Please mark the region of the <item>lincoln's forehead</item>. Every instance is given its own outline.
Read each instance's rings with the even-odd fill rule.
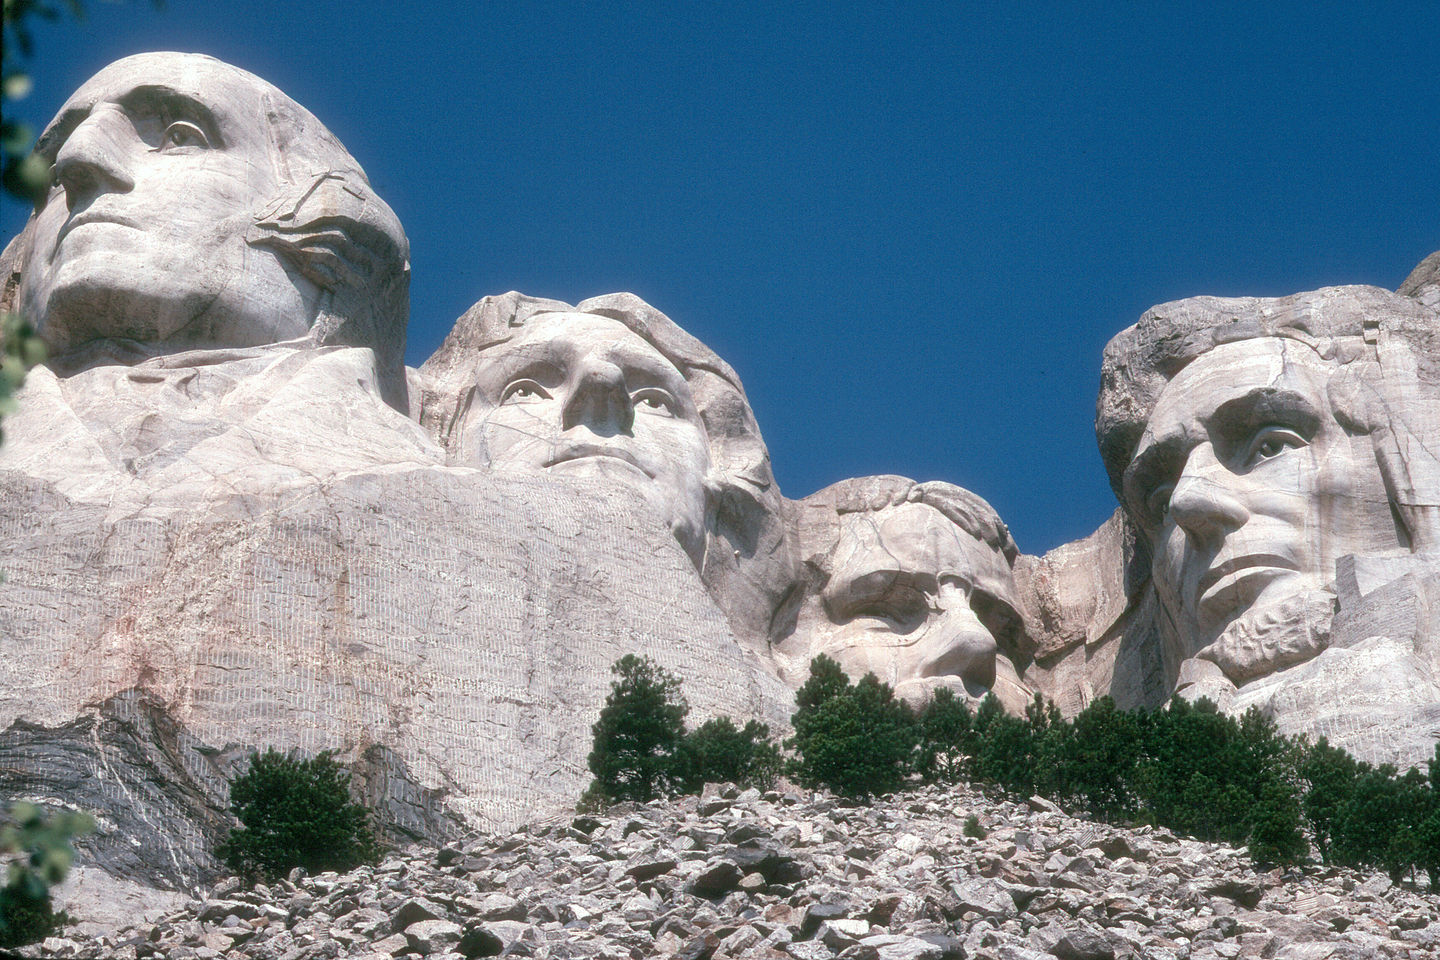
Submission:
[[[1159,434],[1203,421],[1228,402],[1248,395],[1280,390],[1318,396],[1334,366],[1306,344],[1289,338],[1265,337],[1219,345],[1184,368],[1163,390],[1151,416],[1149,434]]]

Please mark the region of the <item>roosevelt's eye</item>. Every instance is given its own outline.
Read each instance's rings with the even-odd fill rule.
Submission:
[[[847,621],[862,619],[872,619],[884,621],[889,625],[907,627],[925,619],[931,611],[930,600],[924,592],[907,586],[896,585],[882,596],[870,598],[847,606],[843,611],[843,618]]]
[[[673,417],[677,412],[677,404],[673,396],[663,389],[657,388],[645,388],[635,392],[632,396],[632,402],[636,410],[647,413]]]
[[[161,149],[189,147],[208,148],[210,144],[208,139],[202,130],[194,124],[187,121],[178,120],[169,124],[163,135]]]
[[[1308,441],[1294,430],[1278,426],[1268,426],[1257,431],[1244,452],[1242,463],[1248,468],[1279,456],[1286,450],[1308,446]]]
[[[1163,521],[1168,514],[1170,502],[1174,489],[1174,484],[1166,484],[1156,488],[1147,495],[1145,502],[1147,514],[1157,522]]]
[[[549,392],[534,380],[522,379],[513,382],[506,387],[501,396],[501,403],[517,403],[530,402],[550,398]]]

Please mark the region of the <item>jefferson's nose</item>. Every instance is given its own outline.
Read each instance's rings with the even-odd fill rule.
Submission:
[[[1204,443],[1192,450],[1170,498],[1169,513],[1176,523],[1194,540],[1212,545],[1243,525],[1251,515],[1237,495],[1234,485],[1239,479],[1218,461],[1210,444]]]
[[[629,432],[633,423],[634,411],[623,373],[619,367],[607,361],[586,361],[563,408],[563,430],[583,424],[601,436]]]
[[[67,206],[70,210],[101,192],[129,192],[134,185],[123,133],[129,126],[129,121],[118,107],[110,105],[97,105],[90,115],[71,131],[56,154],[55,169],[56,180],[65,189]]]

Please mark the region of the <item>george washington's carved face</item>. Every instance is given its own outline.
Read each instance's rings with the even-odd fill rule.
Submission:
[[[1232,623],[1329,586],[1336,574],[1336,560],[1349,554],[1378,555],[1405,551],[1369,435],[1348,431],[1337,418],[1326,389],[1338,366],[1297,340],[1269,337],[1218,345],[1179,372],[1161,394],[1124,479],[1125,500],[1151,541],[1155,587],[1189,657],[1217,640]]]
[[[277,151],[265,106],[269,85],[244,72],[204,56],[166,53],[133,56],[106,67],[72,96],[40,138],[37,149],[55,165],[56,184],[37,216],[20,292],[22,310],[31,317],[57,358],[94,339],[124,339],[175,348],[261,345],[303,336],[315,315],[316,288],[292,275],[274,254],[245,242],[253,218],[279,191]]]

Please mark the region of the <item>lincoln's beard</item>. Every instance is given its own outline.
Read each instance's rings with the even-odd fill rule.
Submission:
[[[1195,656],[1216,663],[1229,679],[1237,686],[1306,661],[1316,656],[1329,645],[1336,604],[1335,594],[1323,589],[1310,589],[1289,596],[1274,603],[1248,610],[1227,626],[1216,640],[1199,651]]]

